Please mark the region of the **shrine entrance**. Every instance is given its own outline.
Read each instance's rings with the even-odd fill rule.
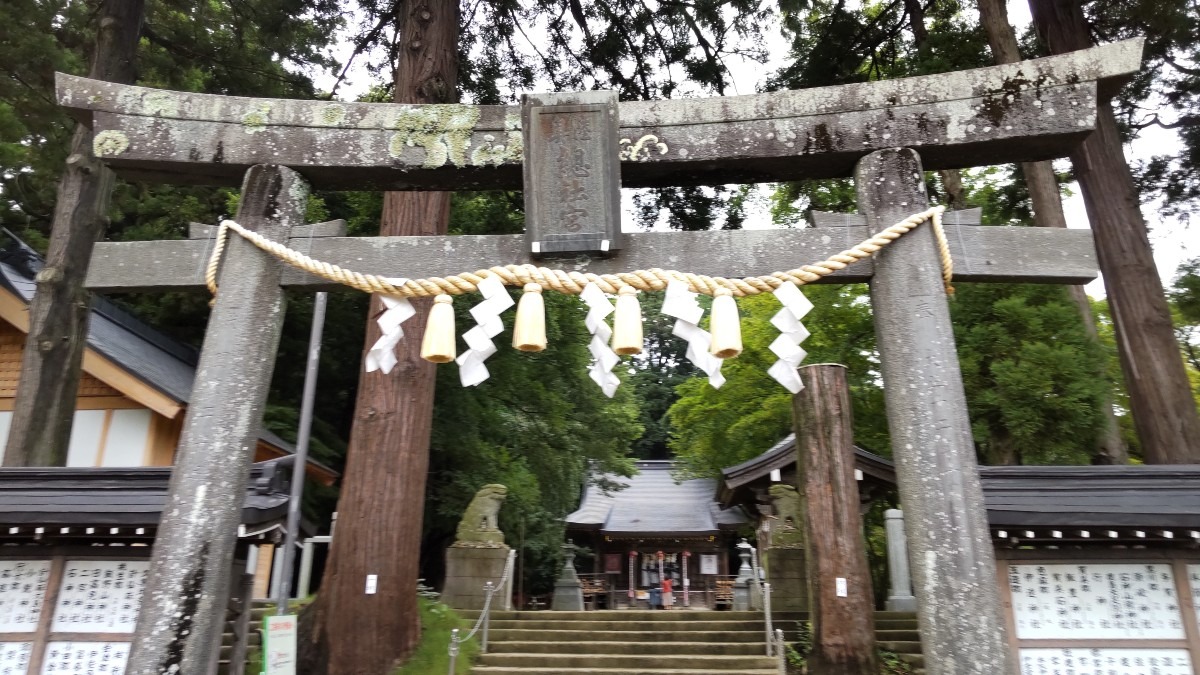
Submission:
[[[223,616],[216,600],[226,594],[244,474],[267,393],[284,311],[283,287],[316,289],[345,284],[386,295],[399,313],[389,335],[397,339],[407,297],[483,293],[459,371],[466,386],[483,381],[501,313],[512,302],[502,284],[581,294],[589,306],[596,382],[607,391],[620,384],[610,370],[619,359],[608,346],[609,293],[627,307],[639,288],[676,292],[676,330],[715,386],[721,385],[720,359],[707,351],[716,336],[700,329],[694,293],[712,294],[727,313],[737,296],[773,291],[792,315],[772,375],[798,392],[803,283],[870,282],[893,451],[906,519],[927,671],[933,675],[986,675],[1013,672],[944,286],[947,281],[1083,283],[1097,275],[1090,231],[962,225],[929,209],[922,171],[1063,157],[1094,129],[1100,87],[1112,88],[1139,68],[1142,42],[1136,40],[1044,59],[939,75],[729,98],[623,103],[605,92],[528,96],[522,107],[370,104],[238,98],[162,91],[59,76],[57,100],[93,129],[95,156],[126,177],[152,182],[242,184],[242,197],[224,256],[214,258],[207,239],[97,244],[88,275],[87,287],[103,292],[204,288],[206,273],[219,290],[208,330],[127,671],[207,673]],[[619,221],[619,188],[850,177],[856,178],[860,214],[802,230],[622,233]],[[517,189],[526,191],[526,235],[351,239],[300,234],[309,186],[325,189]],[[380,579],[377,583],[410,586],[412,579]],[[386,347],[372,364],[387,371]],[[714,330],[733,330],[730,321],[713,320]]]

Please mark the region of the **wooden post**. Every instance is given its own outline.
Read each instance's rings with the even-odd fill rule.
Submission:
[[[208,326],[157,541],[126,673],[206,673],[217,655],[212,647],[216,635],[222,630],[231,579],[231,562],[245,494],[245,477],[253,456],[284,317],[285,298],[279,283],[283,265],[235,235],[231,237],[218,281],[220,289]],[[247,171],[236,221],[276,241],[287,235],[289,227],[300,223],[304,216],[309,187],[299,175],[283,166],[257,165]]]
[[[797,486],[803,507],[808,583],[814,648],[808,660],[810,672],[832,675],[877,675],[879,670],[875,638],[873,593],[862,533],[852,428],[852,412],[844,365],[818,364],[799,369],[806,388],[793,397],[793,416],[797,453]]]
[[[877,255],[875,274],[870,285],[892,446],[908,538],[926,668],[929,675],[995,675],[1011,673],[996,579],[994,555],[988,527],[956,348],[932,228],[921,225]],[[874,232],[928,207],[919,155],[909,148],[876,151],[860,160],[855,170],[859,207]]]

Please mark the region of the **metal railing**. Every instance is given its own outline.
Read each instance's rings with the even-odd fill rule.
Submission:
[[[776,629],[774,637],[775,638],[777,662],[777,671],[778,675],[786,675],[787,671],[786,644],[783,629]]]
[[[484,605],[472,629],[464,636],[460,636],[460,630],[456,628],[451,630],[451,638],[448,651],[450,657],[448,675],[455,675],[457,657],[460,652],[460,645],[474,637],[476,633],[480,635],[481,653],[486,654],[488,647],[488,636],[490,620],[490,611],[493,597],[497,591],[504,591],[503,610],[507,611],[511,609],[511,580],[516,554],[516,550],[510,550],[502,575],[499,581],[495,584],[491,581],[486,582],[484,589],[485,593]]]
[[[750,547],[753,582],[757,587],[762,600],[765,623],[764,627],[765,631],[766,657],[772,656],[775,645],[776,632],[773,627],[771,604],[771,585],[762,581],[758,560],[756,548]],[[778,646],[778,651],[783,654],[782,640]]]

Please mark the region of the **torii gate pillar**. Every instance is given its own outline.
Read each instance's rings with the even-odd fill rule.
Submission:
[[[893,454],[906,524],[925,663],[929,675],[995,675],[1012,673],[996,579],[995,562],[986,516],[962,379],[933,230],[920,226],[879,253],[870,286]],[[859,209],[873,232],[929,207],[920,158],[911,148],[879,150],[860,159],[855,174]]]

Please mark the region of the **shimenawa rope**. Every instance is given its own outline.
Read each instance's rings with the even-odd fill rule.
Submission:
[[[851,248],[838,253],[823,261],[788,271],[762,276],[730,279],[657,268],[601,275],[590,273],[570,272],[527,264],[494,266],[487,269],[444,277],[432,277],[410,280],[397,284],[385,277],[360,273],[314,259],[247,229],[230,219],[221,222],[205,275],[206,284],[215,298],[217,292],[216,275],[229,231],[235,232],[257,247],[292,266],[324,279],[366,292],[406,298],[435,296],[441,294],[458,295],[473,292],[484,277],[494,276],[507,286],[523,286],[531,282],[565,294],[579,294],[588,283],[596,283],[604,293],[616,294],[626,285],[643,291],[665,289],[670,280],[687,282],[690,291],[712,296],[719,287],[729,289],[734,296],[741,297],[771,292],[786,282],[805,285],[869,257],[924,222],[931,221],[942,265],[943,283],[948,294],[953,294],[951,283],[953,265],[941,220],[945,206],[936,206],[898,222]]]

